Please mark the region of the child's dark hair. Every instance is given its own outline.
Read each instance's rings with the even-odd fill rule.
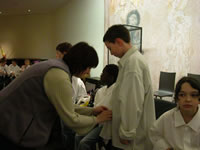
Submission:
[[[56,50],[60,51],[61,53],[68,52],[68,50],[73,46],[71,44],[67,42],[63,42],[63,43],[58,44],[56,48]]]
[[[200,85],[199,81],[192,77],[184,77],[182,78],[177,82],[175,90],[175,94],[174,99],[176,103],[178,100],[178,95],[181,90],[182,85],[185,83],[189,83],[191,87],[197,90],[198,90],[199,94],[200,94]],[[199,100],[200,102],[200,99]]]
[[[112,76],[113,76],[114,80],[113,79],[113,83],[116,82],[117,76],[118,76],[118,72],[119,70],[117,65],[113,64],[109,64],[105,66],[104,70]]]

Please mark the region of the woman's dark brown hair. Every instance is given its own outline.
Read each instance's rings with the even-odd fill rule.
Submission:
[[[89,45],[85,42],[80,42],[71,47],[67,54],[65,55],[63,59],[68,66],[70,71],[72,75],[75,75],[80,73],[84,71],[88,68],[95,68],[98,64],[98,57],[97,53],[94,48]]]

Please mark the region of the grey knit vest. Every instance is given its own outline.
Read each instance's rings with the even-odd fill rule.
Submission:
[[[61,69],[68,73],[71,77],[68,66],[64,62],[63,60],[53,59],[47,61],[41,62],[31,66],[30,68],[26,70],[17,78],[13,81],[5,88],[0,92],[0,135],[7,138],[16,144],[27,147],[36,147],[45,145],[48,141],[51,131],[56,119],[57,119],[58,115],[54,107],[49,100],[45,92],[43,84],[43,80],[45,75],[50,68],[56,67]]]

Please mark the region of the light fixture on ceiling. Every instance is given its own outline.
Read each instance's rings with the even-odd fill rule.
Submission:
[[[31,11],[30,9],[27,10],[29,14]]]

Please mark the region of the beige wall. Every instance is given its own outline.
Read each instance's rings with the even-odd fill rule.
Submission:
[[[55,12],[51,14],[37,15],[13,16],[0,16],[0,45],[5,52],[8,58],[50,58],[55,57],[55,48],[58,43],[65,41],[72,42],[70,43],[74,44],[80,41],[86,41],[96,49],[100,58],[98,67],[96,69],[92,69],[91,74],[93,76],[99,76],[103,68],[103,44],[102,40],[104,32],[104,1],[100,0],[71,0],[67,5],[59,9]]]
[[[104,1],[102,0],[73,0],[67,5],[63,8],[57,11],[55,19],[56,26],[55,29],[55,45],[59,43],[59,42],[66,41],[70,42],[73,44],[82,41],[88,42],[91,45],[97,50],[99,58],[99,64],[97,68],[91,70],[91,76],[98,76],[101,74],[103,67],[103,53],[104,45],[102,41],[104,32]]]
[[[52,33],[53,28],[52,19],[51,15],[28,15],[24,16],[1,16],[0,19],[1,23],[0,24],[0,44],[4,51],[5,51],[7,58],[48,58],[53,56],[55,51],[53,51],[53,31]]]

